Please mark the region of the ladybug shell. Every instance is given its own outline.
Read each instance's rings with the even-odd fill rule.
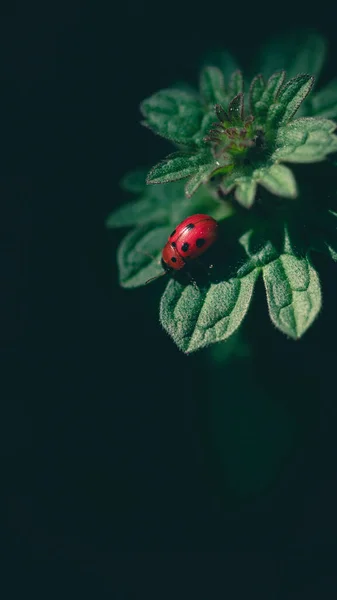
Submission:
[[[179,224],[175,230],[170,235],[162,253],[162,261],[165,267],[177,271],[183,269],[188,261],[196,259],[204,253],[216,240],[218,236],[218,223],[210,216],[203,214],[197,214],[187,218]]]

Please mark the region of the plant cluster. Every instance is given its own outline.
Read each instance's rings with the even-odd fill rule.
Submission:
[[[326,53],[325,41],[314,33],[303,32],[294,38],[275,39],[262,50],[255,76],[247,82],[231,57],[224,53],[211,57],[201,71],[198,91],[186,86],[177,86],[157,92],[141,104],[144,125],[174,144],[177,150],[146,173],[140,170],[129,174],[122,180],[122,188],[139,196],[115,210],[107,219],[107,227],[131,227],[117,251],[121,286],[128,288],[137,287],[161,272],[160,261],[161,252],[170,232],[184,218],[195,213],[207,213],[220,222],[221,240],[217,248],[216,275],[197,289],[172,278],[167,285],[160,302],[160,321],[181,350],[188,353],[215,342],[226,340],[241,324],[248,310],[258,278],[263,277],[270,318],[277,328],[294,339],[301,337],[315,319],[321,307],[321,290],[319,277],[311,258],[312,251],[323,251],[337,261],[337,138],[336,134],[337,102],[337,78],[320,90],[317,83]],[[303,42],[299,50],[299,36]]]

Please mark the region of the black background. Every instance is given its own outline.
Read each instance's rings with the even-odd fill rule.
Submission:
[[[332,264],[318,258],[324,293],[324,312],[300,344],[292,343],[273,330],[262,306],[260,332],[254,343],[254,357],[215,375],[219,394],[228,404],[242,400],[235,382],[249,373],[252,404],[257,398],[261,384],[270,401],[287,405],[300,425],[293,449],[271,485],[259,491],[241,495],[230,490],[212,452],[207,427],[207,406],[210,375],[205,373],[203,352],[187,358],[179,352],[160,328],[156,314],[163,282],[130,292],[118,288],[115,252],[124,232],[107,232],[103,223],[110,210],[125,199],[117,184],[127,169],[152,165],[166,154],[170,146],[139,125],[138,103],[153,92],[178,80],[196,81],[199,57],[212,46],[230,49],[244,66],[267,35],[291,27],[311,25],[326,35],[330,43],[330,60],[325,77],[334,76],[337,53],[334,8],[327,4],[316,7],[288,3],[252,4],[137,3],[128,1],[114,7],[79,4],[7,7],[2,18],[3,157],[1,175],[5,261],[2,304],[4,379],[9,385],[3,397],[3,456],[10,483],[5,485],[6,515],[9,535],[4,554],[13,558],[8,599],[21,597],[23,589],[36,597],[95,598],[185,597],[278,598],[336,598],[336,424],[334,379],[337,288]],[[253,309],[257,315],[264,300],[258,294]],[[253,328],[252,317],[247,320],[247,331]]]

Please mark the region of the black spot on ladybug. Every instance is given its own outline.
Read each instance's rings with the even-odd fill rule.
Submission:
[[[171,245],[171,246],[175,248],[176,246],[176,242],[172,242]]]
[[[170,235],[170,237],[173,237],[176,232],[176,228]]]
[[[199,249],[200,248],[205,244],[205,239],[203,238],[198,238],[196,241],[196,245]]]
[[[171,260],[174,264],[177,260],[175,257],[172,257]]]
[[[185,252],[189,249],[189,245],[186,241],[185,244],[184,242],[181,248],[182,251]]]
[[[196,226],[192,223],[191,223],[187,225],[186,229],[189,229],[190,230],[194,228]]]

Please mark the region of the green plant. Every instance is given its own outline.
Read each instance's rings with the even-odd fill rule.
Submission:
[[[184,218],[196,212],[208,213],[219,221],[221,232],[216,261],[217,278],[204,283],[197,289],[173,279],[168,282],[160,303],[160,321],[180,349],[187,353],[228,338],[241,324],[248,310],[258,278],[263,277],[270,319],[279,330],[294,339],[300,338],[317,317],[321,307],[321,291],[319,277],[312,260],[312,251],[324,252],[337,262],[337,196],[336,159],[337,79],[320,90],[316,84],[324,61],[326,49],[324,40],[315,33],[302,32],[296,36],[276,39],[266,45],[260,54],[254,76],[248,86],[233,60],[225,53],[212,56],[201,71],[199,92],[183,85],[160,91],[142,102],[143,125],[175,144],[177,150],[149,171],[135,171],[123,179],[122,188],[138,195],[138,199],[123,205],[107,218],[107,227],[132,227],[117,250],[121,286],[128,288],[140,286],[161,272],[160,261],[161,251],[171,230]]]

